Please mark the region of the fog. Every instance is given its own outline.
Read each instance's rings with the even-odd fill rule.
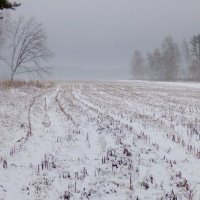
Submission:
[[[134,50],[138,49],[145,53],[159,46],[164,37],[170,35],[178,42],[184,38],[188,40],[195,34],[200,33],[200,27],[198,24],[200,17],[200,0],[194,0],[124,0],[64,0],[55,1],[43,0],[17,0],[23,4],[15,11],[11,11],[14,18],[20,15],[31,16],[35,16],[36,19],[44,24],[48,37],[49,48],[56,54],[47,65],[51,65],[53,69],[50,79],[127,79],[131,78],[129,66]]]

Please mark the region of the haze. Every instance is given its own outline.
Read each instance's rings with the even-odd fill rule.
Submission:
[[[170,35],[178,41],[180,41],[184,38],[188,40],[195,34],[200,33],[200,27],[198,24],[200,17],[200,0],[105,0],[61,0],[57,1],[43,0],[18,0],[23,4],[12,14],[15,15],[35,16],[36,19],[44,24],[48,37],[49,46],[56,56],[48,63],[53,67],[52,79],[60,79],[64,80],[73,79],[128,79],[131,77],[129,67],[129,65],[134,49],[138,49],[145,52],[158,47],[165,36]]]

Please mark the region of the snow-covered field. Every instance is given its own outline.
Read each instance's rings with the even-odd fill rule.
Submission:
[[[138,82],[126,81],[116,82],[67,82],[57,83],[49,88],[22,87],[15,89],[0,89],[0,200],[34,200],[83,199],[124,200],[129,199],[137,200],[175,199],[200,200],[200,85],[196,84]]]

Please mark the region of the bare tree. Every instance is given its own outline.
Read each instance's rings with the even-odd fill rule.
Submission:
[[[131,61],[130,68],[131,66],[131,71],[133,78],[133,79],[140,80],[144,79],[144,60],[143,56],[141,52],[137,50],[135,50]]]
[[[40,75],[43,73],[49,73],[49,68],[40,66],[42,61],[47,61],[52,55],[51,51],[47,47],[47,37],[44,30],[43,25],[35,21],[33,17],[27,20],[23,17],[20,17],[16,22],[10,24],[9,28],[8,43],[8,47],[9,57],[4,57],[3,59],[5,63],[9,66],[11,74],[10,75],[11,82],[17,74],[35,74]]]
[[[178,45],[173,39],[171,36],[169,36],[165,38],[162,44],[162,49],[163,63],[165,70],[165,80],[168,81],[173,81],[178,79],[178,75],[180,64],[180,57],[181,55],[180,50]]]
[[[200,81],[200,34],[198,35],[194,35],[191,40],[192,50],[191,54],[192,62],[190,69],[190,71],[192,75],[192,80],[196,81]]]
[[[150,80],[152,80],[159,81],[164,79],[164,70],[162,62],[162,55],[159,49],[157,48],[156,48],[153,53],[147,53],[147,59],[150,70],[149,71],[149,76]]]
[[[181,70],[180,75],[181,79],[185,80],[189,80],[192,79],[192,74],[190,70],[192,63],[192,56],[189,44],[188,43],[184,38],[181,45],[181,68],[180,68]]]

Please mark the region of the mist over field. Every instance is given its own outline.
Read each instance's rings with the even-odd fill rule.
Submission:
[[[80,74],[85,74],[86,69],[92,69],[87,71],[87,79],[93,79],[97,78],[106,79],[125,79],[135,78],[131,71],[131,64],[135,49],[140,51],[145,58],[147,53],[153,53],[155,48],[159,48],[165,37],[171,36],[177,44],[178,42],[180,49],[183,38],[189,43],[193,36],[199,34],[200,30],[199,26],[197,26],[197,22],[200,17],[199,7],[200,3],[198,0],[176,0],[162,1],[158,0],[150,1],[145,1],[129,0],[125,2],[118,0],[104,0],[100,1],[86,0],[69,1],[61,0],[59,2],[44,0],[40,1],[24,0],[20,0],[21,6],[14,11],[10,11],[13,18],[16,18],[21,15],[28,17],[33,16],[40,22],[44,24],[45,31],[48,36],[47,40],[48,46],[52,51],[54,55],[49,62],[44,64],[54,68],[52,75],[47,79],[69,79],[69,73],[70,75],[73,67],[76,72],[72,72],[73,79],[81,79]],[[97,71],[103,76],[95,76]],[[120,77],[119,70],[124,71]],[[180,64],[180,68],[184,65],[185,61]],[[140,77],[136,79],[144,79],[144,77]],[[0,62],[1,67],[4,64]],[[107,69],[108,73],[105,72]]]
[[[200,26],[198,25],[200,17],[200,0],[169,0],[165,1],[157,0],[149,1],[139,0],[62,0],[56,1],[40,0],[0,0],[0,200],[180,200],[200,200],[200,194],[200,76]]]

